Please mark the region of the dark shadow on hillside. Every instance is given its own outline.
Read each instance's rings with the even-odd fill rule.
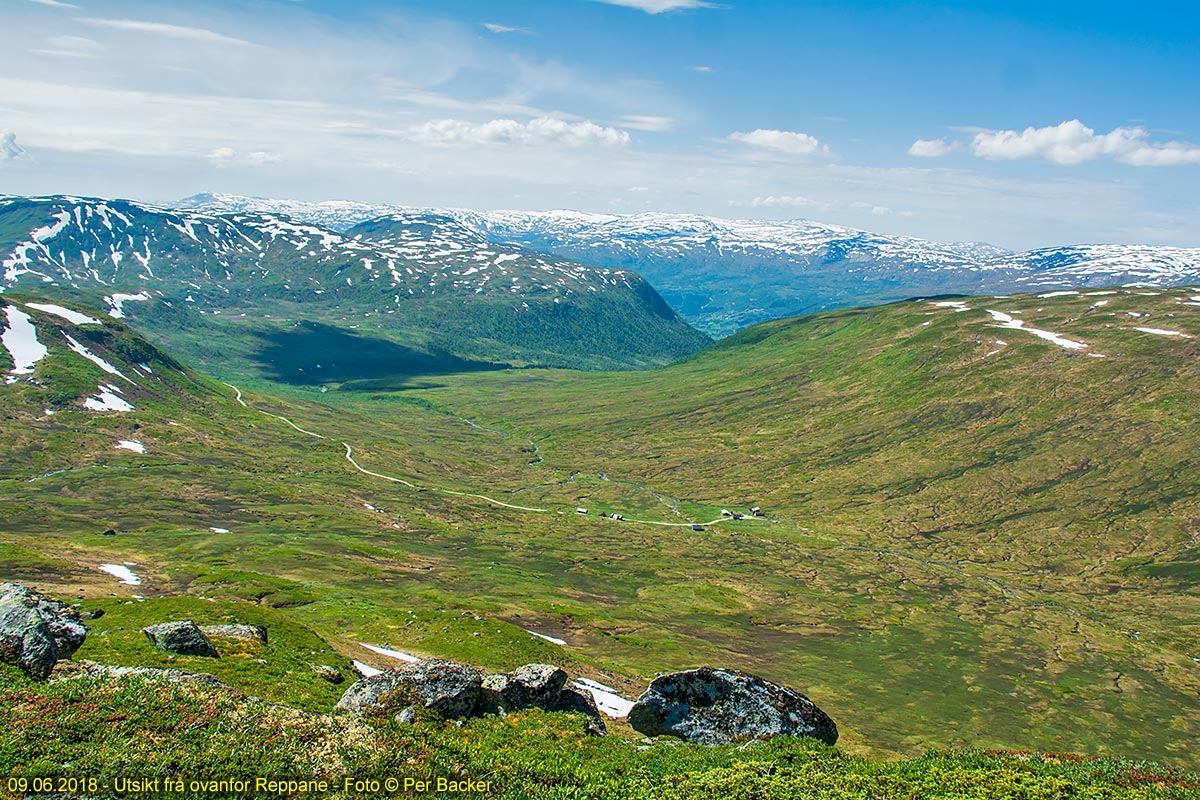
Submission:
[[[271,380],[292,385],[308,386],[338,383],[345,389],[366,389],[403,388],[415,378],[466,372],[506,369],[509,365],[468,360],[441,350],[421,351],[387,340],[344,330],[323,323],[303,322],[289,329],[260,332],[256,334],[263,344],[256,354],[258,365]]]

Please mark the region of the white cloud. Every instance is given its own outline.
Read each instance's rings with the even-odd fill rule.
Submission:
[[[512,119],[500,119],[479,123],[451,119],[435,120],[412,126],[401,132],[401,137],[426,144],[439,145],[470,144],[497,145],[546,145],[553,144],[571,147],[624,147],[631,141],[628,133],[620,129],[601,126],[589,121],[571,122],[549,117],[539,117],[523,123]]]
[[[15,160],[26,156],[26,151],[16,141],[16,137],[14,132],[5,130],[0,132],[0,162]]]
[[[706,65],[698,65],[691,68],[694,71],[701,73],[710,73],[714,72],[713,67]]]
[[[905,211],[897,212],[893,209],[887,206],[860,201],[856,201],[849,204],[851,208],[867,210],[874,216],[883,217],[896,215],[903,216],[912,216],[912,212]]]
[[[828,148],[820,143],[817,138],[804,133],[778,130],[758,129],[751,132],[736,132],[729,135],[730,140],[757,147],[775,150],[792,154],[811,154],[821,152],[828,152]]]
[[[1134,166],[1175,166],[1187,164],[1200,164],[1200,146],[1179,142],[1170,142],[1159,145],[1153,145],[1140,147],[1122,156],[1119,160]]]
[[[178,39],[242,46],[254,46],[252,42],[218,33],[208,29],[134,20],[78,17],[76,21],[92,26],[160,35]]]
[[[642,115],[626,115],[621,118],[621,124],[626,127],[644,131],[657,132],[665,132],[671,130],[675,121],[669,117]]]
[[[483,23],[482,26],[490,32],[494,34],[503,34],[508,33],[517,32],[521,29],[496,23]]]
[[[958,149],[960,145],[958,142],[947,142],[945,138],[932,140],[916,140],[908,150],[910,156],[926,158],[935,158],[944,156]]]
[[[32,0],[30,1],[38,4],[52,7],[74,9],[80,8],[79,6],[64,2],[60,2],[60,0]]]
[[[809,198],[801,196],[783,195],[769,195],[765,196],[755,197],[750,204],[753,208],[786,208],[790,207],[799,208],[805,208],[817,206],[817,202]]]
[[[218,166],[246,165],[255,166],[278,163],[283,160],[279,154],[262,151],[254,151],[242,153],[228,146],[216,148],[205,156]]]
[[[1149,132],[1141,127],[1119,127],[1106,134],[1099,134],[1075,118],[1057,125],[1040,128],[1027,127],[1024,131],[1007,130],[982,132],[975,135],[971,145],[975,156],[991,160],[1014,160],[1039,158],[1060,165],[1074,165],[1104,157],[1109,157],[1134,166],[1172,166],[1186,164],[1200,164],[1200,146],[1179,142],[1157,144],[1148,142]]]
[[[596,0],[599,2],[641,10],[651,14],[657,14],[670,11],[698,8],[714,8],[718,6],[703,0]]]

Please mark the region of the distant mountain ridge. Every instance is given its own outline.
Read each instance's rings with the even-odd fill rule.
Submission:
[[[681,320],[644,280],[632,272],[586,266],[512,245],[491,243],[475,230],[443,215],[399,211],[359,229],[342,232],[273,212],[173,210],[122,200],[54,196],[30,198],[0,196],[0,289],[37,292],[108,308],[111,316],[129,315],[190,359],[226,335],[246,338],[231,325],[256,325],[254,336],[296,322],[374,333],[416,352],[498,364],[622,368],[661,365],[704,346],[710,340]]]
[[[651,213],[621,216],[570,211],[526,212],[417,209],[343,201],[319,203],[201,194],[179,202],[178,206],[205,210],[273,212],[343,230],[378,216],[394,213],[435,213],[477,231],[493,243],[508,243],[598,266],[632,270],[649,280],[676,311],[710,335],[722,336],[767,319],[847,306],[876,304],[912,296],[951,293],[1000,293],[1106,285],[1170,286],[1200,281],[1200,249],[1145,245],[1076,245],[1015,252],[982,243],[939,243],[908,237],[882,235],[807,221],[726,220],[694,215]]]

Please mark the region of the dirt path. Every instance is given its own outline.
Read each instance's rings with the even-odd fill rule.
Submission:
[[[549,509],[512,504],[481,494],[454,490],[435,486],[422,487],[407,480],[366,469],[354,457],[354,450],[348,442],[342,441],[347,462],[357,471],[374,478],[403,485],[418,491],[429,491],[459,497],[478,499],[497,506],[532,513],[556,513]],[[673,527],[712,526],[731,521],[729,517],[720,516],[713,520],[705,522],[667,522],[626,518],[618,520],[610,517],[603,517],[608,521],[621,524],[635,524]],[[244,407],[283,422],[302,434],[326,441],[328,437],[302,428],[286,417],[261,410],[248,404],[244,399],[241,390],[233,384],[224,383],[236,392],[235,400]],[[676,514],[679,501],[673,497],[669,503],[665,496],[638,484],[624,481],[613,481],[634,487],[651,494]],[[480,430],[498,434],[507,438],[510,434],[478,425],[472,421],[463,419],[465,423]],[[529,440],[539,458],[530,465],[543,461],[540,455],[540,447],[533,441]],[[607,474],[599,474],[602,480],[611,481]],[[751,517],[742,520],[756,521]],[[569,480],[574,480],[576,473]]]

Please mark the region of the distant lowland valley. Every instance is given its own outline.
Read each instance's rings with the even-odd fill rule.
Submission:
[[[66,762],[100,775],[126,760],[173,775],[231,751],[230,775],[385,775],[402,763],[416,776],[493,781],[485,796],[790,797],[969,797],[969,786],[1007,787],[1008,797],[1185,798],[1200,790],[1200,459],[1200,248],[1079,243],[1018,253],[983,243],[938,243],[803,221],[729,220],[687,215],[477,211],[199,194],[168,205],[75,196],[0,196],[0,691],[6,699],[0,757],[54,776]],[[290,744],[235,748],[289,730]]]

